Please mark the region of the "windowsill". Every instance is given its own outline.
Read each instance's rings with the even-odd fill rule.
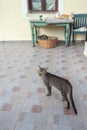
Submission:
[[[35,19],[40,20],[40,15],[42,15],[42,19],[44,20],[49,17],[50,18],[56,17],[56,13],[58,12],[37,12],[39,13],[35,12],[31,12],[33,13],[28,13],[27,15],[27,19],[30,20],[34,20]]]
[[[55,10],[45,10],[47,11],[40,10],[36,11],[38,10],[32,10],[34,11],[31,10],[27,12],[32,13],[54,13],[59,11]]]
[[[42,14],[40,13],[47,14],[51,14],[49,13],[53,14],[59,12],[57,11],[30,11],[32,10],[28,11],[28,14]]]

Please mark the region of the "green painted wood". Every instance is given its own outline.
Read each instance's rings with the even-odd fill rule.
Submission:
[[[64,33],[66,46],[69,46],[70,44],[71,28],[71,24],[73,23],[59,23],[51,24],[51,25],[46,23],[45,21],[29,20],[31,21],[29,21],[30,23],[30,27],[32,31],[32,39],[33,47],[34,47],[37,40],[38,33],[37,32],[37,27],[41,27],[48,26],[50,27],[55,26],[64,26],[65,28],[65,29]]]
[[[75,29],[82,28],[82,27],[86,27],[87,29],[87,14],[74,14],[74,22],[72,30],[72,42],[75,42],[75,34],[85,34],[86,37],[85,38],[86,42],[87,40],[87,31],[78,31],[80,30],[76,31],[75,30]]]

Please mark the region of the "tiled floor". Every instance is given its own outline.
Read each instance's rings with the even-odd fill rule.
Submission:
[[[0,42],[0,130],[87,130],[87,58],[83,55],[84,43],[82,43],[74,45],[73,44],[69,47],[66,48],[64,44],[60,44],[55,48],[50,49],[46,49],[40,48],[38,44],[36,47],[32,47],[32,44],[28,42],[5,42]],[[54,88],[53,87],[52,95],[48,97],[46,97],[46,88],[38,75],[37,71],[38,69],[38,65],[42,66],[43,67],[48,67],[48,71],[55,74],[66,78],[69,79],[73,86],[73,94],[78,113],[76,116],[72,110],[67,111],[64,109],[65,103],[61,100],[61,96],[59,92]]]

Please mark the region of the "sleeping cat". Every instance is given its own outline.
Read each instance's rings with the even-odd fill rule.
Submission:
[[[46,95],[46,96],[50,96],[51,94],[52,87],[51,89],[52,85],[53,86],[57,88],[61,93],[63,97],[63,101],[66,100],[67,102],[67,109],[71,108],[70,107],[70,104],[72,104],[72,106],[75,112],[75,114],[77,114],[77,110],[74,103],[73,97],[72,93],[73,94],[72,86],[70,82],[66,79],[60,77],[52,74],[48,72],[47,73],[47,68],[41,68],[39,65],[38,75],[39,73],[39,75],[42,79],[47,88],[48,92]]]

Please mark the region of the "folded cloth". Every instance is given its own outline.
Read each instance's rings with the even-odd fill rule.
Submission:
[[[52,18],[48,18],[44,21],[48,24],[52,24],[63,23],[73,23],[75,21],[72,19],[62,19]]]

